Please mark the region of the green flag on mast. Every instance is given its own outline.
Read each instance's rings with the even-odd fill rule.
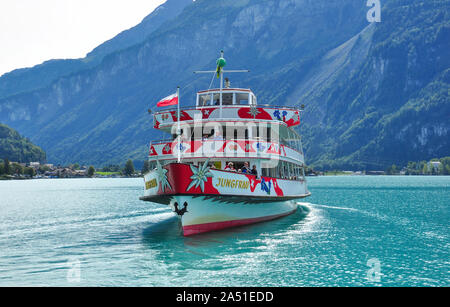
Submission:
[[[216,60],[217,67],[216,71],[217,77],[218,79],[220,76],[220,74],[223,68],[226,64],[226,60],[223,57],[223,51],[220,53],[222,54],[220,58]]]

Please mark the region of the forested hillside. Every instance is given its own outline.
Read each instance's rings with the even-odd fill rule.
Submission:
[[[48,86],[0,99],[0,120],[15,128],[45,148],[50,161],[63,164],[75,162],[99,165],[116,164],[130,158],[138,163],[145,160],[149,140],[161,137],[153,129],[147,109],[155,106],[157,100],[174,92],[177,85],[181,86],[181,105],[193,105],[196,91],[208,88],[212,76],[192,75],[193,70],[213,69],[220,50],[224,49],[229,69],[250,69],[251,73],[230,75],[232,87],[249,87],[257,94],[259,103],[279,105],[306,105],[301,131],[308,164],[319,169],[385,169],[393,164],[399,165],[449,155],[450,147],[448,134],[450,113],[449,99],[450,57],[450,0],[383,0],[382,22],[370,24],[366,19],[366,1],[344,0],[315,1],[299,0],[198,0],[189,4],[174,18],[156,28],[141,42],[123,49],[115,47],[94,66],[53,80]],[[127,41],[125,31],[117,42]]]

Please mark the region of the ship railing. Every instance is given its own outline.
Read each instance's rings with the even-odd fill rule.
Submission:
[[[200,137],[196,138],[192,138],[187,140],[182,138],[182,142],[205,141],[224,142],[222,141],[244,142],[250,142],[248,141],[257,142],[261,142],[274,143],[278,145],[282,145],[286,147],[290,148],[296,151],[300,152],[300,150],[295,148],[292,146],[283,142],[280,142],[280,140],[268,139],[261,137],[257,137],[241,139],[242,138],[234,139],[236,138],[228,139],[229,138],[223,139],[215,139],[212,137]],[[155,145],[171,143],[176,143],[178,139],[170,138],[165,138],[167,139],[153,140],[150,143],[150,145]]]
[[[230,104],[232,105],[222,105],[223,108],[234,108],[251,107],[264,108],[283,109],[297,111],[301,111],[300,107],[295,107],[278,105],[262,104],[252,105],[246,104],[238,105],[234,105]],[[200,110],[203,108],[220,108],[220,105],[208,105],[202,106],[190,105],[186,105],[188,106],[184,106],[180,107],[180,110]],[[170,107],[168,108],[159,110],[159,111],[154,112],[154,114],[158,114],[175,111],[179,110],[175,107]]]
[[[249,158],[278,158],[295,160],[303,163],[304,159],[304,155],[302,151],[278,141],[268,140],[262,138],[240,139],[223,139],[199,138],[197,139],[182,140],[181,142],[183,149],[181,153],[181,157],[200,158],[207,156],[214,156],[222,158],[233,158],[233,155],[240,153]],[[176,157],[176,150],[178,142],[177,139],[171,139],[167,140],[151,141],[150,146],[149,159],[155,159],[171,157]],[[231,145],[234,149],[225,151],[223,149]],[[232,145],[238,143],[237,147]],[[214,147],[210,147],[213,143]]]

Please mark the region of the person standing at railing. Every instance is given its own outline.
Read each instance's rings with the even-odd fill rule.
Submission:
[[[229,162],[225,168],[225,170],[229,171],[233,171],[236,172],[236,168],[235,170],[233,162]]]
[[[248,162],[244,162],[244,165],[241,169],[242,173],[250,173],[251,171],[249,167],[249,163]]]
[[[258,171],[257,173],[256,165],[253,165],[251,172],[251,174],[256,175],[254,176],[258,176]]]

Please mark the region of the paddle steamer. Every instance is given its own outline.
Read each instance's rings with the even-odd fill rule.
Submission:
[[[256,96],[249,88],[231,88],[228,78],[223,86],[224,74],[243,71],[236,70],[228,71],[224,70],[225,60],[222,52],[215,71],[205,71],[196,73],[211,73],[220,78],[220,88],[204,90],[197,92],[195,107],[180,107],[178,91],[163,101],[169,104],[177,104],[177,108],[153,112],[154,128],[165,132],[171,137],[166,140],[151,142],[149,150],[150,171],[144,175],[144,194],[140,199],[146,201],[167,205],[180,217],[184,236],[191,235],[274,219],[294,213],[297,209],[298,200],[310,195],[307,189],[304,171],[304,157],[300,136],[294,129],[300,125],[301,110],[284,106],[271,106],[258,104]]]

